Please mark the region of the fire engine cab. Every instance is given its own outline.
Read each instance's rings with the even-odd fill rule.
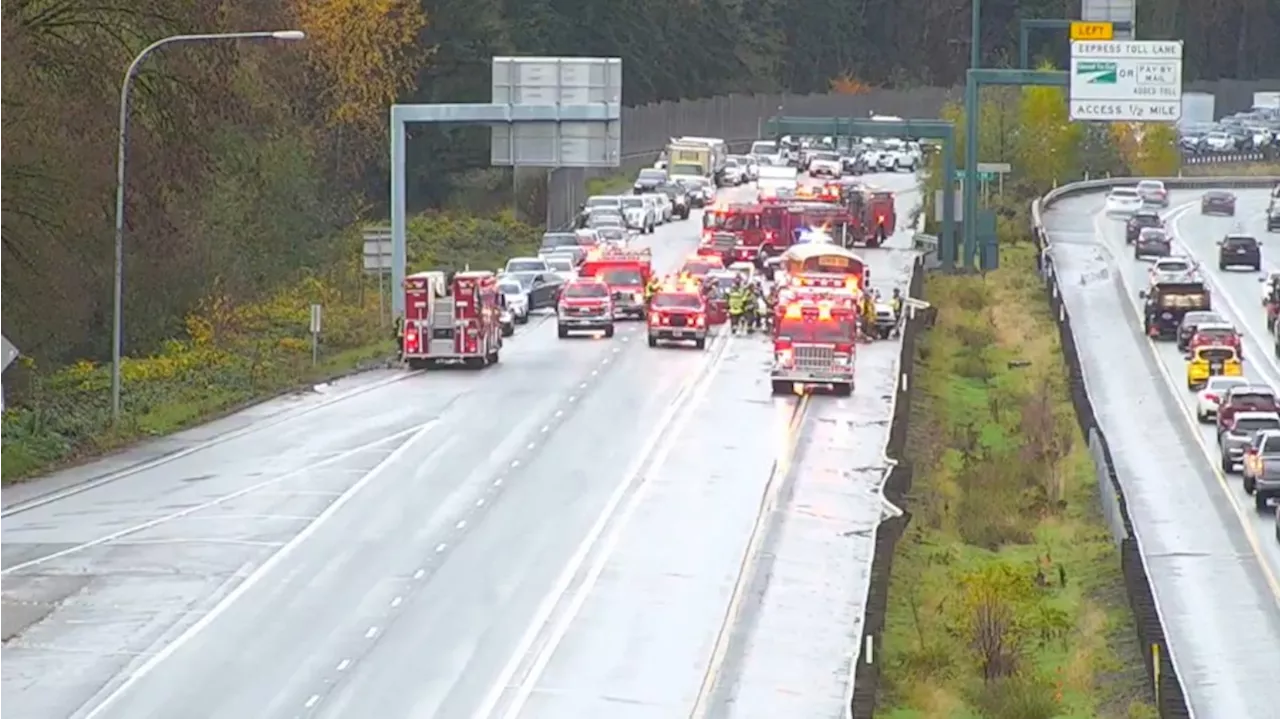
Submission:
[[[774,394],[784,394],[814,386],[828,387],[838,396],[848,396],[853,392],[856,349],[857,303],[843,297],[802,296],[789,299],[778,315],[774,330],[774,358],[771,370],[772,389]]]
[[[611,293],[613,315],[615,319],[628,318],[641,319],[645,317],[644,290],[652,275],[652,257],[650,249],[597,248],[590,253],[579,271],[579,278],[594,278],[606,283]]]
[[[436,363],[459,361],[470,367],[481,367],[499,362],[501,345],[501,308],[503,300],[494,273],[481,271],[458,272],[450,280],[444,272],[430,271],[411,275],[404,280],[405,316],[402,337],[402,355],[411,369],[421,369]]]
[[[657,347],[660,342],[677,342],[692,341],[697,350],[705,349],[708,331],[707,302],[701,286],[693,279],[665,284],[651,299],[648,317],[648,342],[650,347]]]

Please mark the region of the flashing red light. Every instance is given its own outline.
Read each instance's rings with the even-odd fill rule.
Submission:
[[[404,340],[406,351],[411,352],[417,352],[418,350],[419,338],[416,330],[412,328],[406,328],[404,336]]]
[[[838,354],[851,354],[853,351],[853,343],[836,343],[834,351]]]
[[[705,315],[701,314],[697,314],[695,318],[695,327],[705,327]]]

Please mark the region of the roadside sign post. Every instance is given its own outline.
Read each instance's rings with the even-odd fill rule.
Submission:
[[[998,196],[1003,197],[1003,183],[1005,175],[1011,173],[1012,168],[1010,163],[985,163],[979,162],[977,165],[979,176],[984,184],[984,195],[987,194],[987,190],[990,179],[996,178],[998,183]]]
[[[318,363],[318,344],[322,326],[322,305],[313,303],[310,307],[310,321],[309,328],[312,340],[312,364],[314,368]]]
[[[1030,66],[1030,35],[1033,30],[1069,30],[1071,40],[1091,40],[1095,41],[1119,39],[1128,39],[1132,37],[1132,23],[1128,21],[1091,22],[1062,19],[1020,19],[1019,24],[1019,68],[1027,70]]]
[[[1069,73],[1054,71],[971,69],[966,72],[965,104],[966,130],[966,146],[964,175],[967,181],[963,183],[964,216],[976,220],[963,223],[964,235],[964,269],[977,269],[981,259],[979,252],[979,238],[975,228],[978,215],[977,196],[978,156],[980,114],[979,93],[981,87],[985,85],[1014,86],[1051,86],[1064,87],[1069,84]]]
[[[1070,119],[1074,121],[1133,122],[1176,122],[1182,115],[1182,65],[1183,43],[1179,41],[1115,41],[1111,42],[1073,41],[1071,45],[1071,62],[1069,92]]]
[[[404,312],[404,295],[393,290],[403,286],[406,266],[406,159],[407,129],[410,124],[489,124],[493,129],[491,163],[502,166],[563,168],[618,167],[621,159],[622,66],[619,58],[561,57],[493,57],[492,102],[456,104],[395,104],[390,109],[390,213],[392,241],[392,313],[401,317]]]
[[[14,360],[20,355],[20,351],[4,336],[0,333],[0,362],[0,373],[7,369]],[[3,411],[3,386],[0,382],[0,411]]]
[[[392,269],[392,235],[390,227],[367,227],[363,233],[363,252],[362,256],[363,268],[366,273],[376,274],[378,279],[379,317],[380,326],[384,328],[388,325],[385,313],[386,302],[384,297],[385,291],[384,287],[386,274]]]

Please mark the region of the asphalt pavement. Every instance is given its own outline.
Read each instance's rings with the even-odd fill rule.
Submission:
[[[713,663],[706,641],[748,624],[724,621],[751,541],[769,468],[788,435],[777,423],[796,400],[767,396],[768,347],[763,338],[720,338],[706,351],[646,348],[642,323],[623,324],[615,338],[558,340],[550,316],[537,316],[505,346],[501,365],[482,371],[381,372],[263,405],[237,416],[5,494],[3,537],[5,624],[3,690],[8,717],[105,717],[486,716],[487,707],[517,712],[512,698],[568,672],[590,707],[613,687],[599,671],[634,653],[646,663],[624,682],[627,692],[657,707]],[[867,497],[873,471],[854,470],[855,486],[830,494],[828,484],[853,456],[822,437],[826,421],[879,433],[857,440],[882,447],[888,415],[872,381],[853,398],[803,415],[796,436],[805,477],[827,478],[805,495],[796,481],[794,494],[825,501]],[[783,528],[771,576],[794,576],[807,565],[778,562],[804,546],[849,552],[834,526],[847,527],[837,511],[805,531]],[[638,240],[653,248],[656,267],[673,270],[697,243],[700,214]],[[799,624],[764,620],[793,600],[766,583],[755,626],[795,633]],[[537,716],[581,716],[573,703],[528,703]],[[848,623],[862,599],[830,585],[845,604],[832,614]],[[753,644],[720,660],[753,672]],[[886,342],[864,353],[873,368],[897,354]],[[850,647],[826,637],[824,647],[847,665]],[[840,685],[828,664],[807,678]],[[688,575],[660,591],[658,575]],[[861,510],[853,517],[855,537],[869,519]],[[852,566],[870,556],[869,549],[841,559]],[[558,636],[558,649],[545,654],[546,638]],[[835,633],[857,638],[852,623]],[[881,184],[906,183],[909,176],[889,177]]]
[[[1195,396],[1185,387],[1185,360],[1172,343],[1148,341],[1142,333],[1139,291],[1146,287],[1149,263],[1135,261],[1123,235],[1123,222],[1103,216],[1103,195],[1091,194],[1061,200],[1045,213],[1045,224],[1083,364],[1089,393],[1108,441],[1154,587],[1172,653],[1192,709],[1199,719],[1275,718],[1275,703],[1260,687],[1269,685],[1271,671],[1280,661],[1280,549],[1276,543],[1274,514],[1259,514],[1241,488],[1239,476],[1221,473],[1214,430],[1195,421]],[[1214,306],[1245,333],[1246,376],[1276,386],[1280,377],[1265,330],[1258,273],[1218,270],[1215,242],[1228,232],[1247,231],[1269,244],[1261,214],[1266,205],[1266,191],[1240,191],[1236,218],[1201,217],[1198,192],[1174,191],[1166,216],[1177,240],[1174,252],[1198,258],[1212,292]]]

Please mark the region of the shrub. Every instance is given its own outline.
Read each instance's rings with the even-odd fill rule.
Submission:
[[[334,266],[302,276],[255,302],[239,302],[219,285],[187,314],[183,335],[167,341],[151,356],[122,359],[122,422],[113,428],[110,419],[110,367],[87,360],[45,371],[27,366],[21,386],[11,388],[16,401],[3,414],[2,474],[6,482],[37,474],[62,461],[111,449],[139,437],[165,433],[233,407],[288,388],[319,373],[338,371],[385,351],[390,332],[380,323],[376,281],[364,276],[359,264],[360,240],[353,235],[350,254]],[[534,252],[540,232],[536,228],[514,221],[510,216],[482,219],[436,214],[412,218],[407,229],[411,268],[493,269],[510,255]],[[343,360],[313,370],[309,321],[311,304],[323,306],[323,330],[320,338],[324,357]]]

